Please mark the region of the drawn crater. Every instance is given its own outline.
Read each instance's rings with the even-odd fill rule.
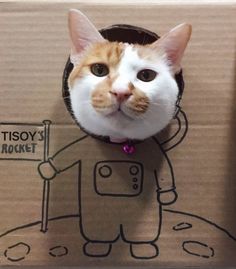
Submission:
[[[30,246],[28,244],[21,242],[18,243],[8,247],[4,252],[4,256],[9,260],[13,262],[17,262],[22,260],[26,258],[26,257],[30,252]]]
[[[49,253],[52,257],[60,257],[64,256],[68,254],[68,250],[67,247],[63,246],[57,246],[50,248]]]
[[[192,228],[192,224],[186,222],[182,222],[180,223],[179,223],[173,227],[173,230],[178,231],[190,229]]]
[[[182,246],[184,251],[187,253],[191,255],[197,256],[203,258],[210,258],[214,256],[214,249],[206,244],[201,242],[195,241],[184,241]]]

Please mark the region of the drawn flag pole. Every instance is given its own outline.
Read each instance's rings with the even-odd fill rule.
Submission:
[[[41,225],[41,232],[45,233],[47,231],[48,227],[48,216],[49,204],[50,184],[50,180],[44,179],[43,186],[42,206]],[[48,159],[49,155],[49,143],[50,127],[51,121],[49,120],[45,120],[43,121],[44,125],[44,149],[44,153],[43,160],[45,163]]]
[[[4,122],[0,122],[0,160],[7,161],[23,161],[44,162],[48,161],[49,155],[49,140],[51,120],[45,120],[41,123],[22,123]],[[49,180],[44,178],[43,185],[42,203],[41,220],[41,231],[46,233],[48,222],[48,216],[49,198],[50,184]]]

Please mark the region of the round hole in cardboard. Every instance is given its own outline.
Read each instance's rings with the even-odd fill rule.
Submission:
[[[144,45],[153,43],[160,38],[157,34],[144,28],[131,25],[123,24],[117,24],[104,28],[100,30],[101,35],[106,39],[110,41],[114,41]],[[71,107],[70,101],[70,97],[68,85],[68,79],[71,72],[73,68],[73,65],[68,58],[63,74],[62,87],[62,94],[67,109],[73,118],[74,118]],[[177,104],[178,105],[181,99],[183,93],[184,87],[184,82],[182,73],[182,69],[181,72],[175,75],[175,77],[179,90],[179,95],[178,99]]]

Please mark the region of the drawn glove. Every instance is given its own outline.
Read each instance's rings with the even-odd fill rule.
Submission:
[[[54,178],[57,174],[58,173],[59,173],[53,164],[51,157],[50,159],[49,157],[48,161],[41,162],[38,167],[38,171],[41,177],[45,180],[50,180]]]
[[[178,197],[178,195],[175,189],[170,189],[172,190],[164,191],[157,191],[157,198],[158,202],[162,205],[169,205],[174,204]]]

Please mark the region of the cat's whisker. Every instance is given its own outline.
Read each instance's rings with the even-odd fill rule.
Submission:
[[[158,102],[153,102],[150,104],[157,106],[162,106],[168,104],[168,102],[163,100],[164,101]]]

